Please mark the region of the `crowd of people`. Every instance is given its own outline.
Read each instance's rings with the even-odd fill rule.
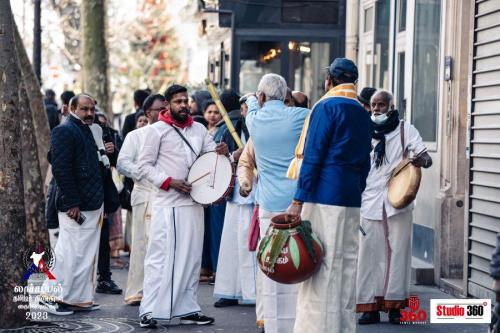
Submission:
[[[123,251],[130,252],[127,283],[124,299],[125,304],[139,306],[140,327],[152,328],[162,321],[202,325],[212,324],[216,320],[202,313],[196,296],[200,282],[214,283],[215,308],[255,303],[257,326],[268,333],[313,332],[355,332],[356,324],[380,323],[380,311],[388,311],[390,323],[400,323],[400,310],[407,305],[411,248],[412,205],[397,210],[387,201],[387,183],[395,167],[406,157],[417,167],[431,167],[432,161],[416,128],[401,119],[389,91],[366,87],[357,94],[358,73],[354,62],[338,57],[327,69],[324,96],[311,107],[305,93],[290,90],[284,78],[276,74],[265,74],[254,92],[240,97],[234,90],[221,91],[220,100],[228,114],[226,121],[208,91],[197,91],[190,96],[186,87],[174,83],[161,94],[139,89],[134,94],[135,112],[125,118],[121,135],[111,127],[106,114],[98,111],[98,102],[90,94],[65,92],[61,95],[62,107],[58,112],[53,91],[47,93],[47,110],[52,132],[49,159],[51,167],[46,214],[57,261],[53,271],[58,281],[47,280],[45,284],[60,283],[63,291],[45,298],[42,305],[52,314],[65,315],[78,311],[91,311],[100,308],[94,301],[94,292],[121,294],[122,290],[111,278],[110,261]],[[273,281],[258,269],[255,249],[248,246],[249,234],[257,232],[263,239],[273,217],[286,212],[292,221],[309,220],[323,245],[325,256],[318,272],[301,284],[283,284]],[[228,157],[236,167],[234,190],[220,202],[204,207],[190,198],[192,186],[187,180],[190,167],[199,156],[210,151]],[[230,127],[234,128],[240,140],[233,138]],[[122,209],[128,213],[123,224]],[[356,321],[356,312],[363,314]]]

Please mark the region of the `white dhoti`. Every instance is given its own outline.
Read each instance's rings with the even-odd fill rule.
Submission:
[[[255,252],[249,252],[247,244],[247,240],[250,222],[253,211],[253,205],[249,204],[243,205],[227,202],[218,261],[217,275],[214,290],[214,297],[239,300],[240,304],[255,304],[256,300],[256,257]]]
[[[263,286],[262,287],[263,274],[261,274],[260,270],[257,266],[256,285],[256,323],[257,327],[262,328],[264,328],[264,308],[262,296],[262,292]]]
[[[311,220],[312,228],[322,242],[325,254],[323,261],[318,272],[309,279],[300,284],[297,305],[297,316],[294,329],[294,333],[345,333],[356,332],[355,298],[359,224],[359,208],[304,203],[301,220]]]
[[[149,227],[151,216],[151,203],[148,201],[132,206],[132,239],[130,259],[127,283],[127,286],[124,299],[126,303],[130,303],[142,300],[143,292],[144,270],[144,262],[148,243]]]
[[[262,297],[264,313],[264,325],[266,333],[291,333],[293,330],[296,312],[297,297],[298,285],[283,284],[275,282],[264,275],[259,268],[259,274],[261,274],[262,284]],[[259,217],[260,221],[260,232],[261,240],[265,235],[267,230],[271,222],[271,218],[284,212],[270,212],[265,210],[260,207]]]
[[[148,245],[144,266],[144,281],[143,296],[139,312],[141,316],[148,313],[152,314],[153,318],[161,320],[169,320],[176,317],[180,317],[195,313],[201,310],[197,300],[198,283],[203,243],[204,225],[203,208],[199,205],[194,205],[175,207],[157,206],[153,204]]]
[[[87,307],[93,305],[96,277],[97,261],[102,221],[102,208],[92,211],[82,211],[81,215],[85,216],[85,221],[80,225],[73,219],[69,218],[65,212],[58,212],[59,226],[59,235],[55,250],[55,266],[51,272],[55,276],[56,280],[46,280],[43,287],[44,293],[57,301],[76,306]],[[56,285],[60,285],[62,290],[53,289]]]
[[[124,229],[124,245],[129,247],[130,248],[131,248],[132,238],[132,212],[128,210],[126,210],[126,219]]]
[[[361,225],[367,236],[359,235],[359,254],[357,279],[356,312],[364,312],[405,308],[409,294],[409,286],[411,270],[411,244],[412,222],[412,211],[407,211],[381,220],[361,219]]]

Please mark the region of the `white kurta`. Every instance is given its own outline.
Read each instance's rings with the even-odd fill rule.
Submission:
[[[86,220],[80,225],[74,220],[68,217],[65,212],[58,212],[59,226],[59,237],[55,249],[55,265],[52,272],[57,280],[45,280],[43,289],[48,292],[46,294],[61,302],[72,305],[86,307],[92,306],[94,298],[95,283],[96,279],[97,259],[102,221],[102,208],[92,211],[82,211],[81,214],[85,216]],[[59,283],[62,288],[62,292],[57,292],[57,289],[51,288]]]
[[[318,272],[309,279],[300,284],[297,303],[297,316],[293,332],[298,333],[306,332],[311,333],[356,333],[355,299],[356,291],[356,277],[358,246],[359,208],[317,204],[304,203],[301,219],[311,221],[312,229],[322,242],[324,253],[324,258]]]
[[[403,152],[400,135],[400,125],[395,130],[386,135],[385,158],[385,162],[379,168],[375,168],[374,161],[374,151],[371,152],[371,156],[372,166],[366,181],[366,187],[362,195],[362,203],[360,212],[361,216],[367,219],[378,220],[382,220],[383,205],[385,207],[388,218],[404,211],[410,211],[413,207],[413,203],[403,209],[396,209],[392,207],[388,201],[387,194],[387,184],[392,172],[402,159]],[[405,148],[410,152],[417,154],[427,150],[418,131],[414,126],[407,122],[404,125]],[[378,140],[372,140],[373,147],[377,146]]]
[[[197,292],[203,242],[204,225],[203,207],[193,202],[191,198],[172,189],[167,191],[159,190],[152,203],[152,211],[149,242],[145,260],[143,297],[139,311],[140,315],[151,313],[153,318],[166,320],[191,314],[200,311],[197,299]],[[196,157],[187,145],[169,124],[159,121],[151,126],[139,156],[139,174],[141,179],[145,178],[158,189],[168,177],[175,179],[186,179],[189,169]],[[197,153],[215,150],[215,143],[203,125],[195,122],[189,127],[180,130]]]
[[[357,292],[356,311],[361,312],[404,308],[408,295],[411,264],[411,239],[413,203],[402,209],[393,208],[387,198],[387,184],[392,172],[402,159],[403,151],[400,135],[400,126],[386,136],[386,162],[376,169],[374,162],[374,152],[371,153],[372,166],[366,182],[366,188],[362,195],[361,216],[361,225],[367,236],[359,235],[359,254],[357,280],[358,288]],[[415,155],[427,150],[417,129],[406,121],[404,126],[405,148]],[[379,142],[375,140],[371,143],[375,146]]]
[[[132,220],[131,250],[126,292],[124,298],[125,302],[129,303],[142,300],[143,291],[144,269],[144,261],[147,247],[149,231],[149,226],[151,218],[151,205],[150,201],[156,192],[156,189],[146,180],[140,178],[138,163],[139,153],[144,144],[145,138],[149,129],[149,125],[130,132],[126,137],[119,154],[117,162],[117,169],[121,174],[134,180],[134,187],[131,194],[132,216]]]
[[[278,283],[270,279],[259,269],[259,273],[262,280],[262,297],[264,312],[264,325],[266,333],[289,333],[293,332],[296,313],[298,284],[284,284]],[[270,225],[272,217],[285,212],[270,212],[265,210],[260,207],[259,217],[260,221],[260,234],[261,240],[265,235],[267,230]],[[306,330],[299,332],[308,332]]]

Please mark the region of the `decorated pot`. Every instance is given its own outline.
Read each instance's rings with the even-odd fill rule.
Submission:
[[[271,224],[264,237],[260,242],[257,257],[260,269],[271,279],[277,282],[285,284],[292,284],[299,283],[311,277],[319,268],[324,254],[322,244],[316,235],[312,231],[310,221],[304,221],[290,222],[289,214],[280,214],[271,219]]]

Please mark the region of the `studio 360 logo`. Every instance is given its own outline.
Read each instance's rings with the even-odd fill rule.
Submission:
[[[424,309],[420,309],[420,298],[416,295],[411,295],[408,300],[408,310],[404,309],[400,310],[401,315],[400,324],[427,324],[427,313]]]
[[[431,317],[430,319],[431,323],[491,323],[491,299],[431,299],[430,304]]]

